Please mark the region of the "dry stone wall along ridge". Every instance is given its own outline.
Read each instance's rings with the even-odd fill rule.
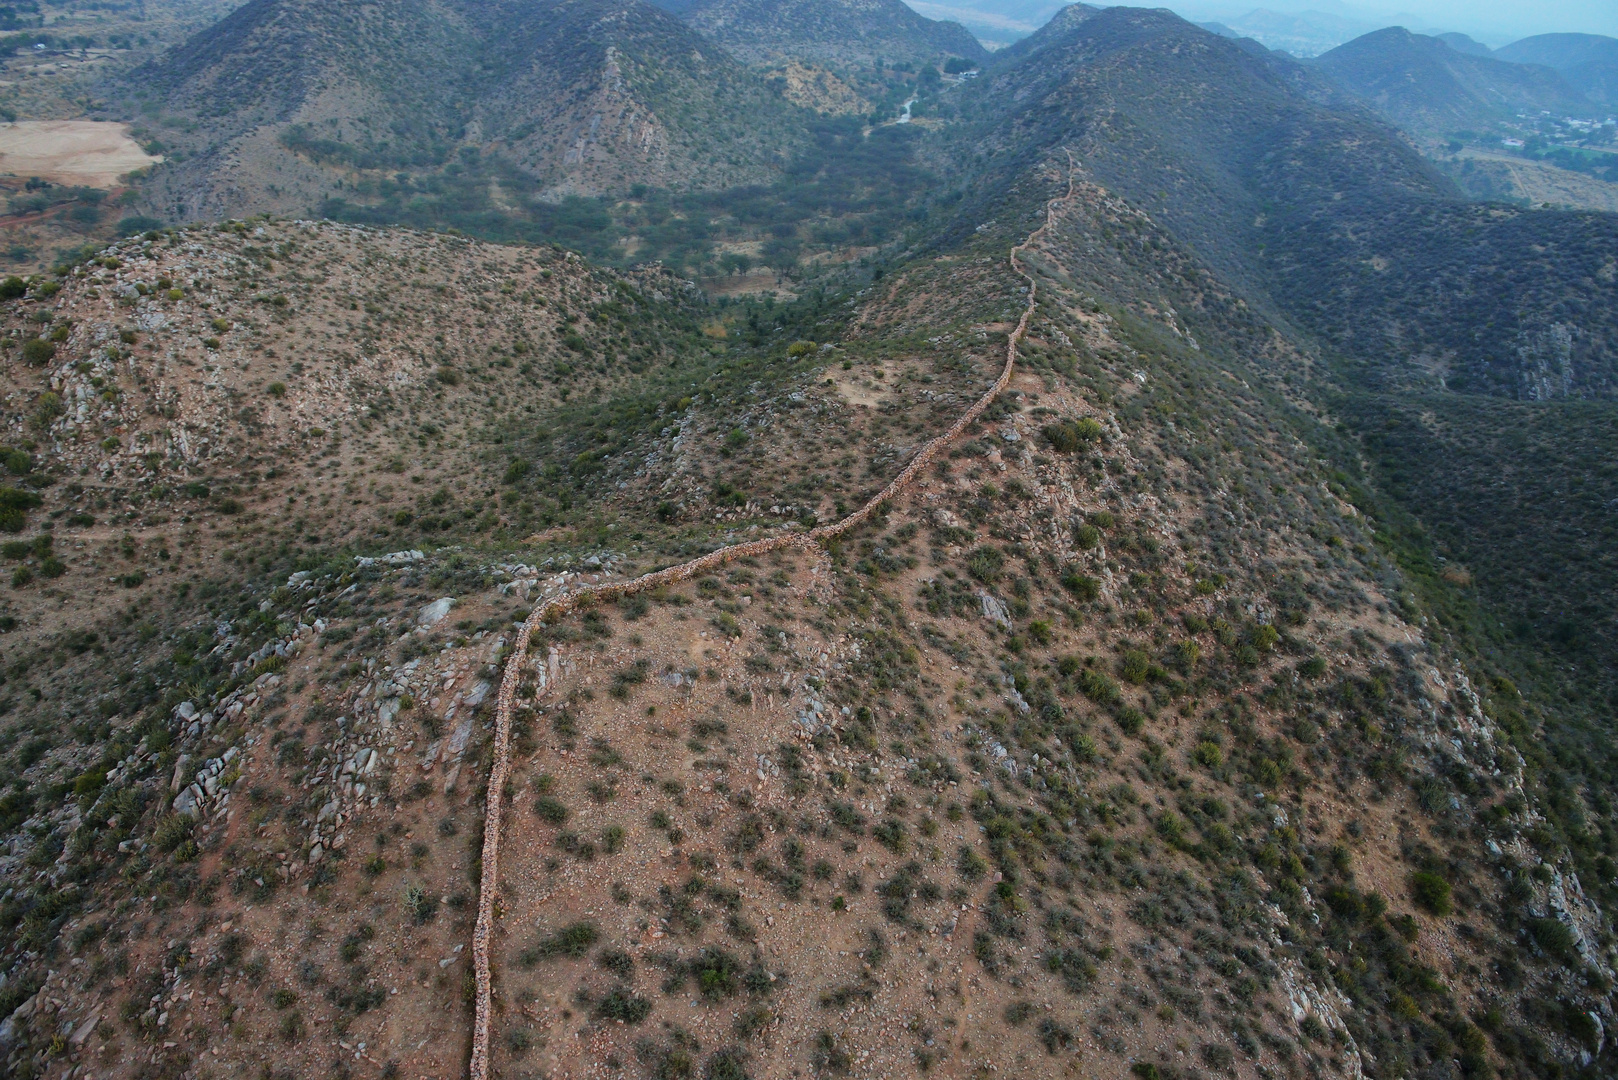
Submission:
[[[474,1028],[470,1061],[470,1080],[488,1080],[492,995],[490,947],[495,919],[505,788],[510,773],[509,744],[517,688],[535,628],[597,604],[692,579],[736,559],[831,541],[863,524],[883,504],[901,493],[937,454],[977,420],[1008,384],[1014,371],[1018,346],[1037,307],[1037,279],[1018,264],[1018,256],[1029,248],[1054,221],[1057,207],[1074,197],[1071,152],[1067,193],[1049,201],[1045,221],[1020,243],[1012,247],[1008,256],[1011,269],[1028,281],[1028,302],[1007,342],[1006,362],[994,383],[947,431],[931,440],[889,484],[857,510],[840,520],[802,533],[779,535],[725,547],[690,561],[623,582],[587,586],[536,607],[522,625],[508,657],[497,698],[494,750],[488,785],[477,920],[472,943],[476,996]]]

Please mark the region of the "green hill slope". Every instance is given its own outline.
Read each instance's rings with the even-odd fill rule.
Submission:
[[[1600,35],[1563,33],[1539,35],[1519,40],[1501,48],[1493,55],[1516,63],[1540,65],[1558,70],[1570,84],[1590,99],[1610,106],[1618,102],[1618,39]]]
[[[693,27],[750,63],[768,63],[790,58],[841,66],[867,67],[877,61],[937,64],[949,56],[981,61],[989,55],[982,45],[957,23],[926,19],[897,0],[700,0],[680,13]]]
[[[1526,110],[1581,115],[1592,110],[1592,103],[1552,68],[1508,62],[1511,58],[1477,56],[1451,48],[1440,39],[1414,34],[1398,26],[1369,33],[1326,53],[1315,61],[1321,70],[1392,121],[1410,130],[1426,133],[1445,133],[1462,129],[1488,128],[1493,121]]]
[[[1616,744],[1606,718],[1618,696],[1618,620],[1598,601],[1612,588],[1612,475],[1601,449],[1612,438],[1618,341],[1611,313],[1618,308],[1618,216],[1469,205],[1388,127],[1352,106],[1308,69],[1254,55],[1161,13],[1115,10],[1096,15],[1025,56],[989,70],[964,111],[979,123],[960,136],[978,155],[979,173],[962,188],[957,237],[986,222],[1019,220],[1000,193],[1016,175],[1071,153],[1085,176],[1139,220],[1135,227],[1096,230],[1077,270],[1091,294],[1130,302],[1139,316],[1170,324],[1211,349],[1208,321],[1254,327],[1230,358],[1260,356],[1274,387],[1333,409],[1350,440],[1337,480],[1373,518],[1379,547],[1397,560],[1444,633],[1528,695],[1522,747],[1534,749],[1549,787],[1588,785],[1610,807]],[[1605,844],[1580,806],[1556,823],[1587,881],[1608,880]],[[1191,268],[1174,291],[1116,267],[1188,259]]]
[[[672,16],[635,0],[463,3],[452,0],[412,0],[383,9],[286,0],[255,0],[115,88],[162,108],[178,151],[156,179],[166,215],[183,219],[270,209],[306,212],[324,198],[360,192],[401,170],[454,176],[462,156],[494,155],[550,195],[626,190],[635,182],[670,188],[722,188],[772,178],[804,137],[798,111]]]

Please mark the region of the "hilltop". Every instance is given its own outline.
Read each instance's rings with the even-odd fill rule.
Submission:
[[[760,64],[792,59],[807,60],[839,67],[869,67],[878,62],[937,65],[950,56],[981,62],[989,56],[981,44],[958,23],[927,19],[896,0],[699,0],[679,12],[690,25],[749,63]]]
[[[1539,65],[1555,69],[1573,86],[1592,101],[1611,105],[1618,101],[1618,39],[1600,35],[1576,34],[1547,34],[1521,39],[1494,52],[1495,57],[1517,63]]]

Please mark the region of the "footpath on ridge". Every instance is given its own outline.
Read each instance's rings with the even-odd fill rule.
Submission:
[[[1005,363],[995,382],[947,431],[929,441],[888,485],[851,514],[835,522],[800,533],[788,533],[725,547],[692,560],[622,582],[589,585],[535,607],[521,627],[507,659],[497,698],[493,762],[488,780],[477,919],[472,942],[476,996],[474,1029],[470,1060],[470,1080],[488,1080],[492,998],[490,955],[499,872],[499,855],[506,785],[510,770],[509,747],[516,692],[535,629],[600,603],[692,579],[736,559],[791,548],[805,548],[833,540],[863,524],[881,505],[901,493],[930,462],[980,416],[1009,383],[1015,367],[1017,348],[1037,307],[1037,279],[1018,264],[1018,256],[1032,246],[1055,219],[1056,207],[1074,197],[1074,184],[1070,160],[1068,191],[1048,202],[1045,221],[1007,254],[1011,269],[1029,282],[1027,304],[1008,340]]]

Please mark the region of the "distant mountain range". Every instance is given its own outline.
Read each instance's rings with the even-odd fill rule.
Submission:
[[[1494,118],[1521,110],[1547,110],[1560,115],[1589,112],[1592,103],[1551,67],[1512,62],[1458,50],[1442,40],[1393,27],[1366,34],[1319,57],[1316,64],[1334,80],[1399,125],[1417,131],[1445,132],[1488,125]]]
[[[1375,24],[1340,14],[1313,10],[1295,13],[1286,13],[1260,8],[1238,17],[1225,17],[1215,22],[1205,22],[1199,25],[1223,36],[1251,38],[1270,48],[1301,57],[1314,57],[1376,28]]]
[[[1065,5],[1059,0],[947,0],[908,0],[908,6],[928,18],[958,22],[990,49],[1002,48],[1036,31]]]
[[[1495,57],[1517,63],[1544,65],[1558,70],[1570,85],[1594,101],[1618,106],[1618,39],[1599,35],[1579,34],[1548,34],[1523,39],[1494,52]]]

